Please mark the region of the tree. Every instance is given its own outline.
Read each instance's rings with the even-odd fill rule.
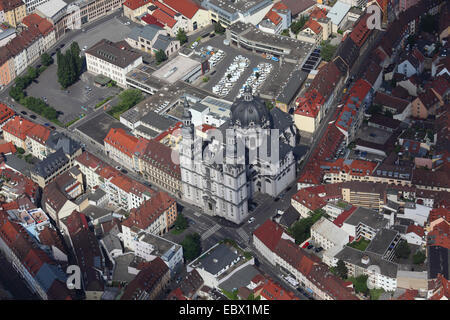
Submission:
[[[52,57],[47,53],[43,53],[41,57],[41,62],[44,66],[48,66],[52,64],[54,61]]]
[[[292,22],[291,27],[290,27],[292,32],[297,35],[301,30],[307,21],[308,21],[309,17],[310,16],[301,16],[299,20],[297,21]]]
[[[310,237],[310,229],[312,225],[316,222],[322,217],[322,213],[313,213],[310,217],[301,219],[295,223],[294,224],[289,230],[289,232],[295,239],[295,243],[299,244],[303,242]]]
[[[219,23],[215,23],[214,26],[214,30],[216,34],[224,34],[225,32],[225,28]]]
[[[181,230],[187,229],[189,225],[187,219],[180,213],[179,213],[175,222],[174,225],[176,229]]]
[[[255,74],[256,79],[259,79],[260,75],[259,71],[258,73],[257,71]]]
[[[407,259],[409,256],[411,252],[411,251],[407,242],[403,240],[398,245],[395,254],[397,258]]]
[[[413,256],[413,263],[418,265],[421,264],[425,261],[426,257],[425,253],[422,251],[417,251]]]
[[[227,74],[227,79],[230,80],[232,76],[231,74]]]
[[[17,85],[15,86],[14,86],[10,89],[9,94],[15,101],[19,101],[24,98],[25,98],[25,95],[22,89],[20,89]]]
[[[80,50],[77,42],[73,42],[71,45],[69,51],[68,49],[64,55],[58,49],[57,54],[57,61],[58,67],[57,71],[58,81],[64,89],[68,87],[77,81],[82,72],[84,64],[84,59],[80,55]]]
[[[336,271],[339,277],[343,278],[341,279],[346,279],[348,275],[348,270],[345,264],[342,260],[338,260],[336,268]]]
[[[167,58],[167,57],[164,51],[160,49],[160,50],[157,51],[155,55],[156,59],[157,62],[160,63],[168,59]]]
[[[179,28],[176,38],[180,41],[180,45],[182,45],[188,41],[187,35],[186,34],[184,30],[180,28]]]
[[[321,47],[321,55],[322,59],[328,62],[332,59],[337,48],[337,46],[334,46],[330,44],[327,42],[328,43],[323,43]]]
[[[281,33],[282,36],[290,36],[290,32],[289,29],[284,29]]]
[[[186,236],[181,244],[182,244],[183,249],[184,257],[189,261],[193,260],[199,256],[201,252],[201,238],[199,234],[198,233],[194,233]]]
[[[33,80],[37,78],[38,76],[37,70],[34,67],[30,66],[29,66],[27,70],[27,74],[29,78],[33,79]]]

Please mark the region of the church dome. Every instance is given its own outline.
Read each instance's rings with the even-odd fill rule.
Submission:
[[[252,95],[252,91],[251,87],[247,86],[242,97],[236,100],[231,107],[231,124],[242,128],[261,127],[265,127],[270,126],[271,122],[271,117],[270,113],[263,100]]]

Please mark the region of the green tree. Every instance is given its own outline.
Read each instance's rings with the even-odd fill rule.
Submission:
[[[160,63],[168,59],[167,58],[167,57],[164,51],[160,49],[156,52],[155,56],[157,63]]]
[[[186,33],[183,29],[179,28],[176,38],[180,41],[180,45],[182,45],[188,41],[188,39]]]
[[[292,22],[290,28],[293,33],[297,35],[301,30],[304,26],[307,21],[308,21],[309,17],[310,16],[301,16],[299,20],[297,21]]]
[[[16,85],[10,88],[9,94],[15,101],[19,101],[24,98],[25,98],[25,95],[23,89],[21,89]]]
[[[214,30],[216,34],[224,34],[225,32],[225,28],[219,23],[215,23],[214,26]]]
[[[257,71],[255,74],[256,79],[259,79],[260,75],[259,71],[258,73]]]
[[[409,256],[411,252],[410,248],[407,242],[403,240],[398,244],[398,245],[396,249],[395,254],[397,258],[407,259]]]
[[[290,36],[290,32],[289,29],[284,29],[281,33],[282,36]]]
[[[193,260],[199,256],[201,252],[201,238],[199,234],[198,233],[194,233],[186,236],[181,244],[182,244],[183,249],[184,257],[189,261]]]
[[[318,212],[319,213],[312,213],[311,211],[312,215],[310,217],[301,219],[298,221],[288,230],[291,235],[295,238],[295,243],[299,244],[303,242],[310,237],[310,229],[312,225],[316,222],[322,217],[322,213]]]
[[[425,253],[422,251],[417,251],[413,256],[413,263],[418,265],[421,264],[425,261],[426,257]]]
[[[348,276],[348,270],[345,264],[342,260],[338,260],[336,268],[336,271],[339,277],[343,278],[341,279],[346,279]]]
[[[337,48],[337,46],[334,46],[329,43],[330,42],[326,42],[321,44],[321,55],[322,59],[328,62],[332,59],[334,55]]]
[[[37,68],[35,68],[31,66],[29,66],[27,70],[27,73],[28,77],[34,80],[35,79],[38,77],[38,73],[36,69]]]
[[[48,66],[52,64],[54,61],[52,57],[47,53],[43,53],[41,57],[41,62],[44,66]]]
[[[176,229],[181,230],[187,229],[189,225],[187,220],[184,216],[183,214],[179,213],[175,222],[174,225]]]

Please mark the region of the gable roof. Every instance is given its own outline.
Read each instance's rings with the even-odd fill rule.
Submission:
[[[283,234],[283,228],[276,223],[269,219],[267,219],[264,223],[253,232],[253,235],[259,239],[262,243],[272,251],[274,251]]]

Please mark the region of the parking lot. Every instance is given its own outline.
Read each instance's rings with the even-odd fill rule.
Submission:
[[[58,118],[62,123],[66,123],[78,117],[82,114],[93,112],[96,104],[108,97],[113,96],[120,92],[120,88],[109,88],[105,87],[99,88],[95,87],[93,83],[93,76],[86,72],[82,74],[80,80],[65,90],[63,90],[57,80],[57,66],[55,62],[37,79],[38,83],[32,83],[26,90],[28,95],[38,98],[42,98],[45,102],[56,109],[61,114]]]
[[[199,48],[210,46],[222,50],[225,54],[223,58],[216,66],[212,68],[209,74],[205,75],[209,77],[209,81],[201,86],[202,88],[211,92],[213,87],[219,82],[222,77],[226,76],[226,72],[228,68],[232,63],[236,56],[241,55],[249,60],[250,62],[241,75],[234,84],[229,92],[223,98],[225,99],[234,100],[235,98],[246,81],[252,74],[254,69],[261,63],[268,63],[272,65],[275,72],[278,68],[279,63],[264,58],[260,55],[251,53],[251,52],[233,46],[229,46],[222,44],[225,37],[218,35],[200,44],[196,50],[201,49]]]

